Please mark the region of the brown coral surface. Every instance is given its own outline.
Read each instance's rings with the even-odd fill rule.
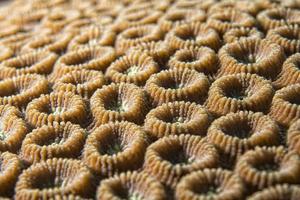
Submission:
[[[212,200],[216,199],[227,200],[300,199],[299,187],[300,181],[300,125],[300,0],[13,0],[4,2],[0,0],[0,199],[65,200],[119,199]],[[1,155],[9,155],[8,162]]]
[[[142,128],[132,123],[123,121],[124,122],[119,122],[109,123],[101,126],[97,128],[88,136],[85,147],[83,151],[83,162],[96,173],[104,177],[112,176],[117,173],[123,172],[129,170],[133,170],[138,169],[142,165],[144,157],[145,152],[148,144],[146,135]]]
[[[111,178],[103,180],[98,188],[97,193],[97,198],[100,199],[107,200],[124,198],[129,199],[145,199],[166,200],[167,198],[165,190],[162,184],[161,184],[156,180],[144,173],[131,172],[127,172]]]
[[[179,183],[176,188],[176,198],[179,200],[186,200],[190,199],[197,200],[207,200],[211,199],[218,200],[224,200],[228,199],[237,200],[243,199],[245,190],[244,185],[241,179],[237,175],[232,172],[227,170],[223,170],[219,168],[220,169],[206,169],[197,171],[190,174],[181,179]]]
[[[145,171],[158,180],[171,188],[175,188],[181,177],[187,174],[197,170],[201,170],[207,168],[212,168],[217,167],[219,160],[219,156],[216,150],[212,144],[208,143],[206,139],[200,136],[190,135],[183,135],[173,135],[161,138],[154,143],[149,146],[146,153],[145,157],[145,161],[144,165]]]
[[[16,199],[46,199],[61,198],[65,195],[78,195],[84,197],[88,197],[91,195],[90,192],[93,191],[94,179],[93,175],[90,171],[84,164],[77,160],[67,159],[61,159],[53,158],[33,165],[29,168],[23,171],[18,180],[16,187]]]

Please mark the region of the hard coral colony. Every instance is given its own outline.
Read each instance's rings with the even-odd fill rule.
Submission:
[[[14,0],[0,6],[0,199],[31,200],[125,200],[300,200],[300,0],[83,0]]]

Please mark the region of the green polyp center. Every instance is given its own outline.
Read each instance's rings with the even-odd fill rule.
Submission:
[[[181,83],[172,85],[171,86],[170,88],[173,89],[179,89],[184,87],[184,84]]]
[[[237,83],[234,87],[229,87],[224,90],[225,94],[226,97],[233,98],[238,100],[242,100],[248,96],[248,92],[250,92],[242,86],[241,83]]]
[[[187,157],[183,152],[181,153],[179,153],[177,157],[176,155],[174,161],[173,159],[173,164],[178,164],[183,165],[188,164],[193,162],[195,160],[191,157]]]
[[[292,63],[291,61],[291,65],[295,68],[296,68],[297,72],[298,71],[300,70],[300,61],[298,58],[296,61],[295,59]]]
[[[6,135],[4,131],[0,129],[0,140],[5,140],[6,139]]]
[[[5,140],[7,136],[7,134],[3,129],[3,125],[1,121],[0,123],[0,140]]]
[[[126,185],[122,186],[124,185],[119,185],[119,187],[114,191],[115,193],[118,197],[118,199],[125,200],[143,200],[144,198],[142,194],[139,194],[139,192],[133,190],[133,188],[127,188],[127,186]]]
[[[230,120],[225,120],[221,126],[219,127],[224,134],[233,137],[235,137],[241,140],[249,138],[254,134],[259,134],[260,130],[255,121],[252,120],[245,116],[236,116],[233,118],[228,119]]]
[[[182,148],[178,147],[166,152],[165,151],[163,155],[161,155],[163,159],[167,160],[168,161],[174,165],[184,165],[192,163],[195,159],[194,158],[187,155]]]
[[[244,54],[240,56],[236,56],[238,57],[236,58],[240,63],[247,64],[253,64],[257,62],[256,55],[251,53],[249,54]]]
[[[179,37],[184,40],[196,40],[196,36],[194,34],[190,33],[186,33],[184,34],[180,34]]]
[[[45,146],[50,145],[60,145],[64,143],[64,142],[68,139],[60,136],[55,136],[54,137],[54,133],[50,133],[53,134],[53,135],[49,135],[49,137],[44,139],[44,140],[39,142],[39,145],[43,145],[41,146],[47,145]]]
[[[279,164],[276,160],[276,156],[273,154],[269,154],[263,158],[260,159],[256,162],[252,164],[254,168],[260,171],[264,171],[269,172],[278,171],[280,168],[280,162]]]
[[[43,180],[45,181],[39,182],[40,183],[36,186],[40,189],[45,189],[57,187],[61,187],[65,185],[66,183],[66,181],[60,177],[56,177],[56,176],[54,177],[49,177],[48,180]]]
[[[118,154],[116,153],[122,152],[122,148],[121,144],[115,143],[113,144],[108,146],[106,152],[106,154],[111,155]]]
[[[206,194],[210,196],[213,195],[214,195],[221,192],[221,188],[215,187],[216,186],[212,186],[208,187],[208,189],[206,193]]]
[[[137,66],[133,66],[129,68],[128,68],[125,73],[125,74],[130,75],[134,75],[139,72],[139,67]]]
[[[236,136],[242,139],[250,137],[249,136],[249,131],[242,129],[238,131],[237,132]]]
[[[177,81],[172,78],[168,79],[170,80],[165,81],[161,84],[161,88],[162,87],[166,89],[180,89],[185,87],[187,85],[179,81]]]
[[[125,110],[125,107],[122,102],[118,101],[114,103],[107,108],[110,110],[120,112],[125,112],[126,108]]]
[[[137,193],[134,192],[133,194],[129,194],[127,199],[130,200],[143,200],[143,197]]]
[[[88,44],[92,46],[93,45],[97,45],[98,43],[98,39],[92,39],[88,41]]]
[[[198,184],[194,184],[192,187],[192,191],[197,194],[205,196],[213,196],[218,194],[222,192],[223,190],[218,183],[218,177],[215,177],[214,181],[213,179],[212,181],[214,182],[201,183],[200,185]]]
[[[184,117],[174,117],[172,121],[172,123],[184,123],[186,121]]]
[[[65,113],[65,108],[63,107],[55,107],[53,110],[53,114],[58,115],[63,113],[64,111]]]
[[[112,98],[107,100],[106,104],[104,105],[105,107],[105,109],[118,112],[126,112],[129,108],[127,103],[122,100],[121,96],[120,96],[117,94],[116,96]]]
[[[260,171],[265,171],[270,172],[277,171],[279,169],[279,165],[274,161],[269,161],[271,162],[263,163],[261,164],[256,167],[256,169],[258,169]]]
[[[230,92],[228,96],[232,98],[241,100],[245,98],[247,96],[243,94],[236,90],[232,90],[234,91]]]
[[[62,144],[66,141],[65,140],[64,138],[57,137],[55,138],[51,141],[50,140],[51,144]]]
[[[123,151],[125,147],[122,143],[122,139],[117,136],[114,136],[110,135],[102,141],[100,147],[99,145],[99,150],[98,150],[101,155],[107,155],[111,156],[119,153]]]

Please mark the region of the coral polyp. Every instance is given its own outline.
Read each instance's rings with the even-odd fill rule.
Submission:
[[[0,4],[0,200],[47,199],[70,200],[118,200],[122,199],[139,200],[145,199],[154,200],[252,200],[299,199],[300,169],[300,125],[300,0],[83,0],[14,0]],[[8,160],[1,157],[7,154]]]

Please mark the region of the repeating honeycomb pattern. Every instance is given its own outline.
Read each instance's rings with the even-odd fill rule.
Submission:
[[[47,199],[84,200],[98,199],[103,200],[266,200],[300,200],[300,2],[295,0],[83,0],[15,0],[0,7],[0,199],[33,200]]]

